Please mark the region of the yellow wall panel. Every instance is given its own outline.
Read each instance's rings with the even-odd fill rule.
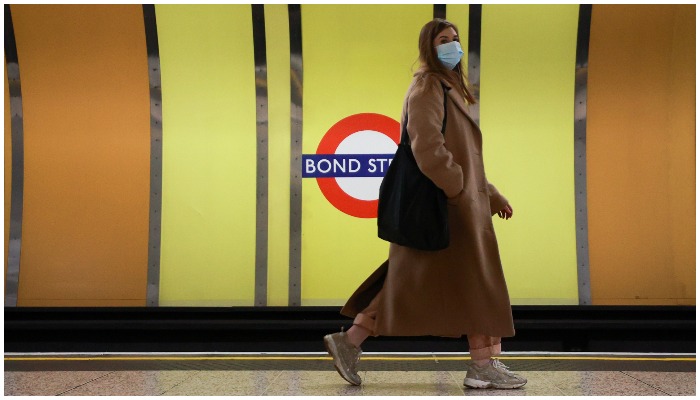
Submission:
[[[148,71],[142,9],[140,5],[11,5],[21,73],[24,120],[24,208],[18,305],[63,306],[78,301],[85,305],[120,305],[126,298],[137,305],[145,305],[148,238],[150,141]]]
[[[289,278],[290,182],[291,133],[290,108],[290,68],[289,19],[286,5],[276,5],[266,4],[265,9],[267,59],[269,138],[269,166],[268,199],[269,203],[268,236],[269,249],[268,254],[268,306],[288,306]]]
[[[255,257],[256,157],[256,106],[251,6],[246,5],[157,5],[156,8],[161,62],[163,97],[163,196],[160,305],[224,306],[229,305],[252,305],[254,296]]]
[[[587,156],[589,233],[592,295],[594,304],[695,304],[695,45],[695,5],[593,5],[589,60]]]
[[[516,304],[578,304],[574,200],[573,123],[574,82],[578,5],[489,5],[483,5],[482,21],[480,123],[482,128],[487,177],[509,200],[514,209],[514,217],[507,221],[494,217],[503,265],[512,302]]]
[[[301,6],[304,67],[304,91],[303,154],[314,154],[323,136],[335,123],[348,116],[359,113],[379,113],[399,121],[404,96],[412,77],[413,68],[418,68],[418,35],[422,26],[432,18],[432,5],[305,5]],[[341,212],[328,202],[321,192],[315,178],[304,178],[302,188],[302,305],[342,305],[362,281],[388,257],[388,243],[377,238],[376,218],[357,218]]]

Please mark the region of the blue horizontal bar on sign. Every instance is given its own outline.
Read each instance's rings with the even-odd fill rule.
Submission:
[[[385,174],[395,154],[310,154],[302,156],[303,169],[302,178],[352,177],[383,177]]]

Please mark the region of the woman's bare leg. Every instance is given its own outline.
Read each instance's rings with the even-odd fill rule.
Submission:
[[[353,325],[347,332],[348,339],[355,347],[360,348],[361,344],[371,335],[371,331],[363,326],[357,325]]]
[[[347,335],[348,339],[355,347],[360,348],[361,344],[370,336],[374,335],[376,319],[379,303],[381,298],[382,292],[380,291],[363,311],[357,314],[353,322],[353,326],[347,331]]]
[[[472,361],[479,366],[483,366],[489,363],[491,357],[500,354],[501,348],[499,337],[493,337],[481,334],[470,334],[472,335],[467,335],[470,351]]]

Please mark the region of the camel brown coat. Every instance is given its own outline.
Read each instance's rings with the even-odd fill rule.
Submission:
[[[482,334],[498,337],[514,336],[511,307],[491,217],[509,203],[486,179],[482,154],[482,137],[480,129],[470,116],[457,88],[448,88],[446,128],[444,138],[441,132],[444,110],[443,106],[444,96],[440,79],[433,75],[417,74],[409,88],[404,102],[403,119],[408,111],[408,130],[414,155],[422,172],[444,191],[448,198],[448,215],[450,234],[450,246],[441,251],[422,251],[390,243],[389,260],[382,264],[353,294],[341,311],[343,315],[354,317],[369,305],[371,301],[381,289],[375,325],[375,336],[431,336],[460,337],[466,334]]]

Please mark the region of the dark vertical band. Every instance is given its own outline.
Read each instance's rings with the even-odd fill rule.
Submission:
[[[447,19],[446,18],[446,4],[434,4],[433,7],[433,18]]]
[[[6,278],[5,307],[17,307],[20,267],[22,235],[23,198],[24,180],[24,155],[23,132],[23,116],[21,86],[17,49],[10,6],[6,4],[4,8],[5,15],[4,42],[10,102],[11,124],[12,159],[11,196],[10,219],[8,253],[8,269]]]
[[[301,306],[301,250],[302,212],[302,144],[303,100],[303,68],[302,43],[301,5],[288,5],[290,37],[291,107],[291,160],[290,183],[290,213],[289,302],[289,306]]]
[[[267,77],[266,40],[265,16],[263,4],[252,5],[253,39],[254,45],[255,80],[256,96],[256,124],[257,156],[256,171],[257,176],[256,183],[256,243],[255,266],[255,306],[267,306],[268,250],[268,151],[268,100]]]
[[[150,188],[149,221],[149,240],[147,286],[147,307],[157,307],[159,303],[160,266],[161,252],[161,225],[162,203],[162,155],[163,151],[162,142],[162,97],[160,61],[155,5],[142,5],[143,10],[147,49],[150,98],[150,127],[151,131]]]
[[[587,99],[587,78],[588,56],[592,5],[583,4],[579,6],[575,75],[574,134],[574,151],[576,223],[577,264],[579,305],[591,305],[590,271],[588,239],[587,194],[586,151]]]
[[[470,84],[470,89],[474,97],[478,100],[480,99],[480,65],[482,18],[482,5],[478,4],[471,4],[469,7],[469,22],[468,45],[468,80]],[[474,121],[479,125],[480,117],[478,102],[475,106],[470,107]]]
[[[23,198],[24,180],[24,155],[23,132],[23,116],[21,86],[17,49],[10,6],[6,4],[4,8],[5,15],[4,24],[4,37],[5,55],[9,87],[11,122],[12,160],[11,199],[8,256],[8,269],[6,279],[5,307],[17,307],[20,267],[20,261],[22,237]]]

